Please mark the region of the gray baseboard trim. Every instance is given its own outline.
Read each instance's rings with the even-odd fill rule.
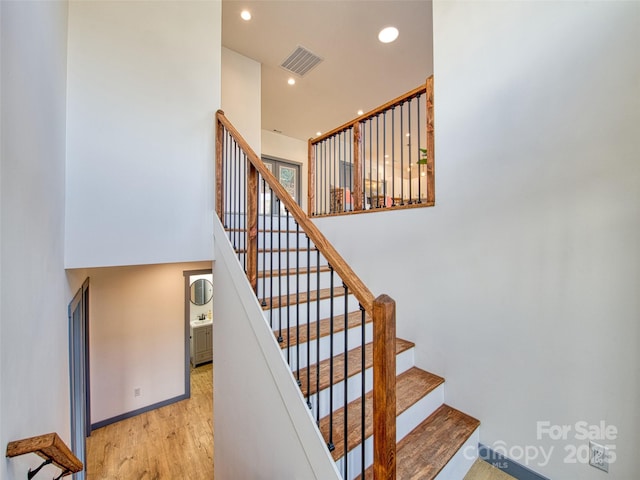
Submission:
[[[91,425],[91,429],[94,430],[138,415],[159,408],[187,399],[190,395],[184,394],[151,405],[104,420],[95,423]]]
[[[518,463],[496,452],[490,448],[480,443],[478,445],[478,454],[479,458],[519,480],[551,480]]]

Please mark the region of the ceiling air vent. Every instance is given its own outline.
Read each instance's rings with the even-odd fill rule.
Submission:
[[[323,59],[305,48],[299,45],[294,52],[281,64],[282,68],[299,76],[302,77],[322,61]]]

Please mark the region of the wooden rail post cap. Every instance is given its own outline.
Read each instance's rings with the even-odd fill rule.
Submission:
[[[378,304],[390,304],[395,305],[395,300],[392,299],[389,295],[385,294],[381,294],[376,298],[374,302]]]
[[[216,115],[225,115],[223,110],[222,109],[218,109],[216,113],[218,114]]]

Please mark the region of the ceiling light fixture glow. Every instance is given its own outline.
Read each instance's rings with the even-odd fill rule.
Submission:
[[[378,36],[379,41],[383,43],[390,43],[396,40],[399,34],[399,32],[397,28],[391,26],[382,29],[379,33]]]
[[[320,136],[322,134],[319,130],[317,133],[316,131],[316,136]]]
[[[294,78],[292,77],[290,77],[287,82],[290,85],[294,85],[296,82]]]
[[[364,111],[363,113],[363,110],[358,110],[357,113],[357,115],[363,115]]]
[[[243,10],[240,15],[243,20],[247,21],[251,20],[252,16],[250,12],[247,10]]]

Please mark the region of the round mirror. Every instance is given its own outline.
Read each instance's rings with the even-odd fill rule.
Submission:
[[[212,284],[209,280],[205,279],[196,279],[190,286],[190,301],[196,305],[204,305],[208,303],[212,298],[213,288]]]

